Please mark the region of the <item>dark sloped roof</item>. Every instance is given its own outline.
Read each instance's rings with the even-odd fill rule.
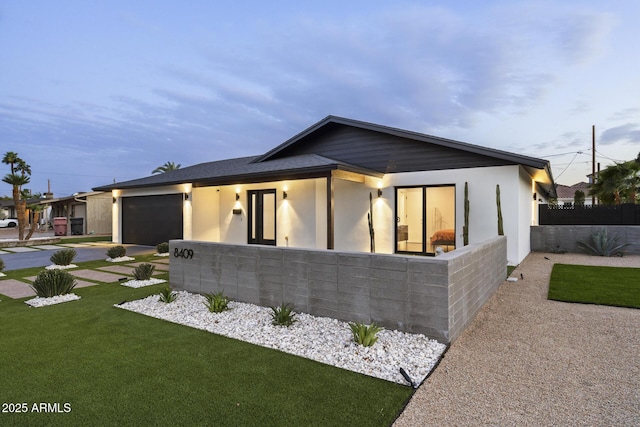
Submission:
[[[376,176],[383,176],[379,173],[360,167],[314,154],[307,154],[254,163],[256,156],[209,162],[199,164],[156,175],[95,188],[96,191],[108,191],[114,189],[122,189],[192,183],[196,186],[207,185],[221,185],[253,181],[286,179],[288,177],[322,175],[332,170],[342,170]]]
[[[556,187],[557,194],[557,198],[562,199],[573,199],[577,190],[581,190],[587,195],[589,191],[589,183],[584,182],[580,182],[569,186],[558,184]]]

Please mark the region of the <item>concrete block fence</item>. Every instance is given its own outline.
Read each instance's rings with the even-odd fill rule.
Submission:
[[[570,253],[586,253],[588,252],[577,244],[579,240],[590,242],[592,233],[606,228],[608,236],[618,236],[617,244],[628,244],[621,252],[630,255],[636,255],[640,254],[640,226],[617,225],[540,225],[531,227],[531,250],[537,252],[547,252],[562,251]]]
[[[332,317],[345,321],[375,322],[387,328],[423,334],[443,342],[452,342],[471,321],[482,306],[506,277],[506,237],[497,237],[489,241],[472,245],[435,257],[392,255],[252,245],[235,245],[207,242],[174,240],[170,241],[170,282],[173,288],[202,294],[221,291],[234,300],[265,306],[274,306],[285,302],[294,304],[296,310],[318,316]]]

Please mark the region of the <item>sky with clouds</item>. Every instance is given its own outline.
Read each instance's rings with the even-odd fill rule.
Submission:
[[[322,2],[278,1],[66,1],[33,0],[0,2],[0,151],[15,151],[32,167],[31,191],[46,192],[48,180],[56,197],[112,183],[151,175],[152,170],[170,160],[184,166],[215,160],[262,154],[330,114],[429,134],[550,160],[556,182],[568,185],[584,180],[591,171],[592,125],[596,130],[596,159],[603,168],[615,161],[632,160],[640,153],[640,61],[638,53],[640,1],[521,1],[326,1]],[[0,194],[10,194],[10,186],[1,183]]]

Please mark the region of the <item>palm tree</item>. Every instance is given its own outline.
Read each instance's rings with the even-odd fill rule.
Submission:
[[[597,196],[600,201],[604,204],[636,203],[640,181],[640,165],[635,160],[611,165],[600,172],[595,183],[591,185],[589,194]]]
[[[179,169],[181,165],[179,164],[176,165],[174,162],[167,162],[163,165],[158,167],[152,171],[152,174],[161,173],[165,173],[171,171],[173,171]]]
[[[6,152],[2,160],[2,163],[10,165],[11,169],[11,174],[15,174],[15,170],[14,165],[20,160],[16,152]]]
[[[18,221],[18,236],[19,240],[23,240],[24,236],[24,231],[26,223],[26,200],[22,200],[20,191],[22,186],[30,182],[30,177],[27,175],[20,175],[13,173],[5,176],[2,181],[12,186],[12,194]]]

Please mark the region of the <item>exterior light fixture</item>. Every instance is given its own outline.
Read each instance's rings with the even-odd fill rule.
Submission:
[[[117,199],[114,197],[113,196],[112,201],[114,204],[117,202]]]
[[[189,200],[189,195],[188,193],[184,193],[184,200],[187,201]]]
[[[382,197],[382,193],[383,194],[381,187],[380,189],[379,187],[377,191],[378,197]]]
[[[533,194],[533,200],[536,201],[537,199],[537,194],[535,191]]]
[[[288,196],[287,191],[283,191],[283,199],[287,199]]]
[[[241,194],[237,193],[235,195],[235,200],[238,201],[239,201],[240,197],[240,195]]]

